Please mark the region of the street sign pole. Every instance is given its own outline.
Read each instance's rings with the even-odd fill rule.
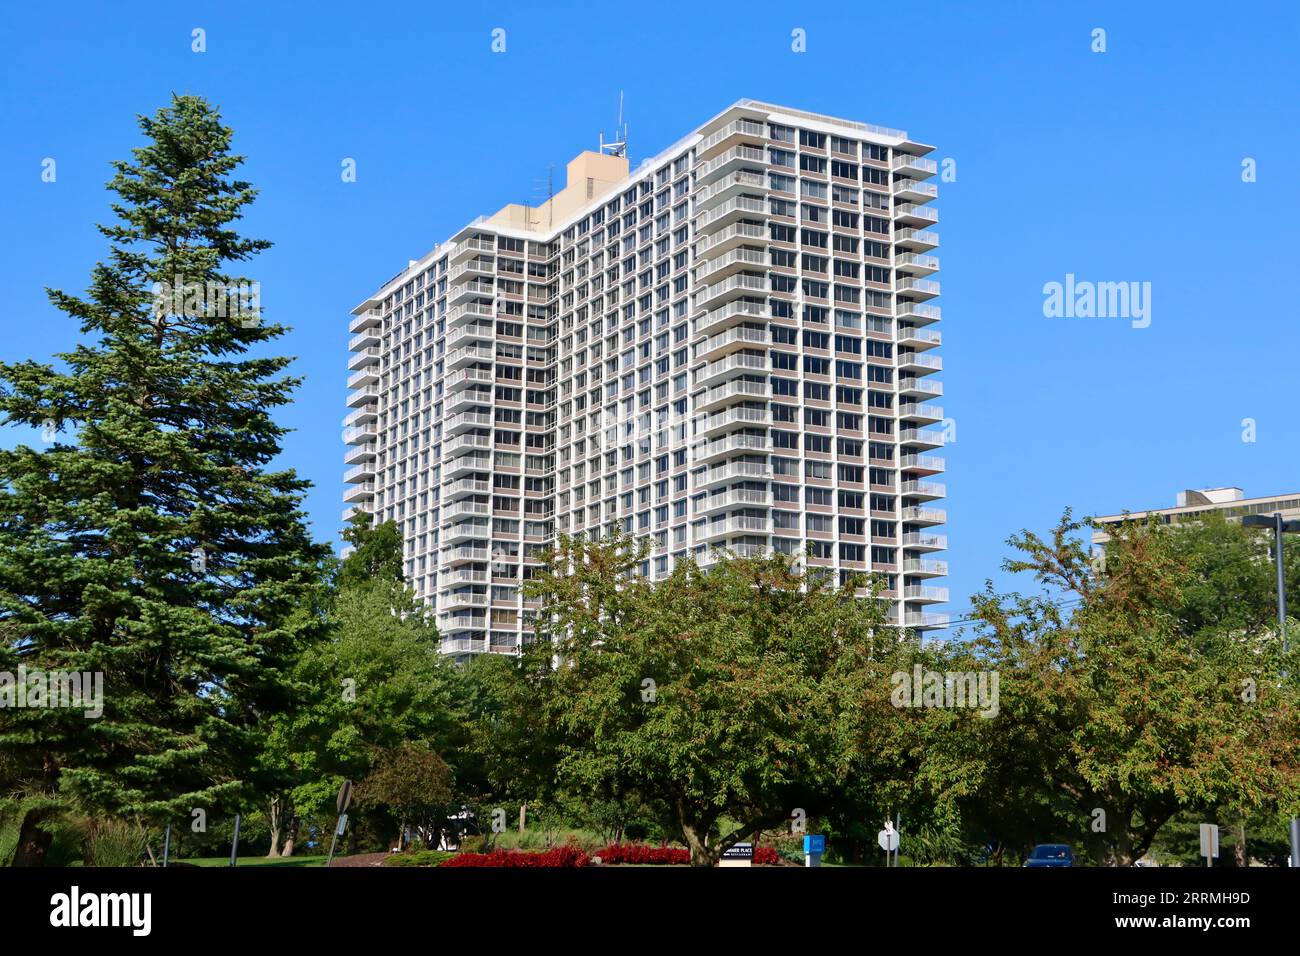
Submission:
[[[235,819],[235,824],[229,866],[234,868],[236,865],[238,844],[240,831],[241,815],[237,813]]]
[[[342,834],[346,827],[347,818],[346,811],[350,803],[353,783],[349,780],[345,780],[341,786],[336,802],[338,814],[338,820],[332,837],[330,850],[327,860],[327,867],[331,866],[338,836]]]

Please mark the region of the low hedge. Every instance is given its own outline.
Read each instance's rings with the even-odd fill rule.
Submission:
[[[459,853],[440,865],[444,867],[564,868],[581,867],[589,865],[590,859],[582,849],[576,846],[566,845],[539,852],[508,850],[496,850],[486,853]]]
[[[596,854],[603,864],[680,865],[688,865],[690,861],[690,851],[685,848],[662,846],[657,847],[641,844],[610,844]],[[778,851],[772,847],[761,846],[755,849],[753,861],[754,865],[776,865],[781,861]]]

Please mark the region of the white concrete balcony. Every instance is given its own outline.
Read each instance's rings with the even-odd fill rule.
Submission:
[[[911,402],[907,402],[900,405],[899,410],[899,416],[900,420],[923,424],[931,424],[944,420],[944,414],[941,406]]]
[[[443,525],[442,540],[450,545],[478,538],[486,537],[490,532],[490,521],[486,519],[470,519]]]
[[[769,343],[769,334],[767,328],[755,328],[751,326],[737,326],[709,337],[698,345],[695,355],[695,361],[711,361],[719,359],[733,352],[747,348],[765,348]]]
[[[923,350],[937,347],[942,344],[942,336],[939,331],[912,327],[898,329],[898,345],[918,350]]]
[[[726,201],[698,215],[696,219],[696,234],[708,233],[718,228],[738,221],[742,219],[766,218],[768,205],[766,199],[741,195]]]
[[[935,248],[939,245],[939,237],[937,233],[927,230],[911,228],[906,228],[895,231],[894,242],[897,249],[918,252],[926,252]]]
[[[902,428],[899,433],[899,444],[908,445],[928,449],[943,447],[945,442],[942,432],[925,431],[912,428]]]
[[[470,434],[462,434],[445,440],[443,444],[443,456],[447,458],[473,451],[490,451],[493,447],[493,440],[490,435]]]
[[[937,256],[907,252],[895,256],[895,269],[902,275],[921,277],[930,275],[940,270],[940,261]]]
[[[696,147],[697,160],[706,160],[728,147],[736,145],[738,141],[751,140],[766,141],[768,133],[766,124],[745,118],[738,118],[704,138]]]
[[[936,209],[911,203],[902,203],[895,206],[894,213],[895,220],[906,225],[921,226],[936,224],[938,220],[938,214]]]
[[[701,262],[712,261],[731,251],[748,243],[765,242],[769,239],[768,227],[739,222],[707,235],[697,236],[695,248],[697,260]]]
[[[949,614],[909,612],[906,617],[905,622],[907,627],[918,630],[933,629],[947,627],[949,623]]]
[[[449,565],[455,565],[474,562],[484,562],[490,559],[489,550],[485,547],[480,547],[472,545],[462,545],[454,548],[444,548],[442,552],[442,563]]]
[[[445,478],[453,478],[474,472],[488,471],[491,466],[491,455],[479,453],[461,455],[443,460],[442,473]]]
[[[896,284],[896,293],[909,295],[913,300],[925,300],[938,296],[941,290],[940,283],[936,280],[905,277],[898,280]]]
[[[904,588],[904,599],[910,602],[923,603],[943,603],[949,601],[949,589],[945,587],[911,585]]]
[[[455,328],[466,324],[485,320],[490,321],[495,318],[495,309],[490,305],[475,303],[468,303],[448,310],[446,322],[448,328]]]
[[[344,491],[343,500],[348,503],[357,503],[370,501],[374,495],[377,487],[374,481],[363,481],[347,486]]]
[[[768,438],[758,435],[732,434],[710,441],[700,443],[694,446],[694,460],[696,464],[712,461],[736,453],[767,453],[769,449]]]
[[[344,463],[348,465],[358,464],[377,457],[377,445],[372,442],[349,447],[345,452],[344,459]]]
[[[377,364],[355,372],[348,377],[347,382],[348,388],[356,390],[362,389],[366,386],[376,384],[379,380],[380,376]]]
[[[706,514],[740,508],[768,508],[772,506],[771,494],[768,490],[734,489],[711,495],[697,503],[695,514]]]
[[[768,480],[773,477],[769,464],[744,461],[734,461],[712,467],[706,471],[697,472],[692,478],[692,487],[698,490],[739,480]]]
[[[381,337],[377,326],[353,336],[349,341],[348,348],[350,352],[355,352],[365,348],[379,345],[381,341]]]
[[[455,570],[449,571],[440,576],[440,582],[448,586],[482,584],[491,583],[488,571],[462,567]]]
[[[367,481],[374,478],[376,474],[376,466],[373,459],[346,470],[344,474],[344,482],[348,484],[354,484]]]
[[[715,283],[737,272],[747,269],[756,268],[761,269],[766,267],[768,263],[767,257],[764,251],[747,247],[739,247],[703,264],[697,272],[696,282],[705,285]]]
[[[377,420],[378,414],[378,408],[377,404],[371,404],[362,406],[347,414],[344,418],[342,423],[344,427],[353,427],[368,423]]]
[[[753,296],[764,295],[769,292],[769,281],[766,275],[761,276],[742,273],[703,287],[695,294],[695,305],[696,309],[717,307],[726,301],[746,295]]]
[[[450,305],[456,305],[478,299],[493,299],[496,294],[496,289],[492,283],[474,280],[457,283],[453,282],[449,290],[448,299]]]
[[[697,191],[695,198],[695,212],[699,214],[725,200],[743,193],[766,192],[767,186],[766,178],[763,174],[749,171],[741,170],[723,177],[712,184]]]
[[[697,186],[706,185],[720,178],[725,174],[744,168],[760,171],[764,170],[768,163],[768,155],[766,149],[743,145],[738,145],[727,149],[713,158],[696,167],[696,178]]]
[[[710,311],[693,321],[693,331],[695,335],[709,335],[718,333],[729,327],[747,322],[765,322],[770,320],[771,316],[770,308],[766,302],[757,302],[742,300],[730,302],[721,308]]]
[[[467,430],[478,428],[491,428],[494,420],[490,414],[475,412],[462,412],[446,417],[443,422],[443,429],[444,441],[449,440],[451,436]]]
[[[934,551],[947,550],[947,537],[943,535],[919,532],[902,534],[902,546],[907,549],[923,551]]]
[[[348,365],[349,370],[356,370],[365,367],[374,367],[377,371],[382,359],[382,354],[380,349],[376,347],[369,347],[349,354]]]
[[[909,322],[916,326],[924,326],[941,320],[941,307],[907,301],[898,301],[895,318],[900,322]]]
[[[900,350],[897,359],[897,366],[901,373],[905,373],[915,376],[922,376],[938,372],[943,370],[943,361],[941,356],[927,354],[920,352]]]
[[[496,245],[494,240],[488,239],[469,238],[456,244],[449,256],[449,262],[453,264],[475,255],[496,255]]]
[[[446,412],[459,412],[479,405],[490,404],[493,400],[493,390],[491,385],[479,383],[461,387],[453,390],[446,390],[444,398],[444,408]]]
[[[377,406],[379,395],[377,388],[372,384],[349,392],[345,403],[351,408],[359,408],[369,406]]]
[[[931,475],[944,472],[946,468],[946,460],[939,456],[912,454],[900,456],[899,463],[901,468],[907,471]]]
[[[491,385],[494,381],[494,374],[491,370],[470,368],[454,371],[445,376],[444,384],[447,391],[458,389],[477,383]]]
[[[445,355],[444,366],[445,370],[452,370],[460,368],[476,363],[492,363],[496,357],[495,349],[491,347],[470,345],[455,349]]]
[[[897,385],[898,395],[911,399],[933,397],[941,397],[943,393],[942,383],[917,377],[913,375],[900,375]]]
[[[356,333],[371,329],[378,329],[382,323],[382,311],[376,308],[367,310],[353,317],[349,324],[349,332]]]
[[[485,341],[490,341],[494,338],[495,327],[492,323],[476,322],[456,329],[450,333],[447,339],[447,347],[453,351],[470,343]]]
[[[902,570],[905,575],[919,577],[939,577],[948,575],[948,565],[946,561],[940,560],[916,558],[906,558],[902,564]]]
[[[769,367],[769,361],[766,353],[759,355],[741,352],[714,362],[696,371],[694,381],[696,385],[710,385],[717,384],[728,378],[761,372],[765,373]]]
[[[919,480],[904,481],[899,492],[904,496],[924,500],[934,500],[946,497],[946,487],[943,483]]]
[[[463,499],[446,505],[442,509],[441,518],[444,525],[453,521],[473,517],[490,517],[492,513],[492,506],[488,503]]]
[[[377,426],[374,422],[344,429],[342,438],[345,444],[354,445],[373,442],[377,436]]]
[[[765,408],[734,407],[708,417],[699,424],[699,434],[705,435],[724,430],[733,429],[737,426],[764,427],[771,426],[770,412]]]
[[[465,478],[443,483],[442,500],[448,502],[465,496],[490,494],[493,489],[489,481],[470,478]]]
[[[923,203],[931,201],[937,198],[938,189],[937,185],[908,178],[895,181],[893,185],[893,193],[897,200],[903,200],[908,202]]]
[[[919,179],[929,178],[937,173],[937,163],[933,160],[907,155],[895,154],[891,164],[891,171],[898,175]]]
[[[696,396],[695,409],[699,412],[710,411],[738,401],[769,398],[770,394],[770,386],[767,381],[758,382],[744,379],[737,379],[708,390]]]
[[[771,533],[772,523],[769,517],[736,516],[709,522],[702,528],[693,528],[692,540],[696,542],[712,541],[734,535],[766,535]]]
[[[460,592],[443,592],[439,602],[441,609],[448,611],[467,608],[488,608],[490,601],[487,593]]]
[[[947,523],[946,510],[913,506],[903,508],[900,514],[900,519],[906,523],[929,526]]]

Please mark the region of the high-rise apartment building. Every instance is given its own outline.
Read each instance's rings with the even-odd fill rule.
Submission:
[[[841,576],[869,569],[887,576],[893,621],[921,630],[947,624],[927,607],[945,601],[942,523],[942,470],[939,395],[937,270],[932,149],[899,131],[743,99],[631,172],[625,155],[585,152],[569,163],[567,186],[539,207],[513,205],[473,222],[390,279],[352,312],[346,502],[402,529],[407,574],[418,595],[436,608],[445,653],[513,652],[529,637],[532,608],[519,587],[559,533],[598,537],[618,528],[652,543],[641,572],[657,580],[687,558],[707,566],[720,550],[808,554],[807,564]]]

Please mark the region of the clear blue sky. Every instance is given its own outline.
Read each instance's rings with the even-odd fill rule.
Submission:
[[[107,220],[109,164],[139,142],[134,116],[163,106],[171,91],[202,94],[221,106],[260,193],[245,229],[277,243],[254,267],[267,315],[294,328],[282,344],[307,382],[282,420],[294,428],[283,458],[316,484],[308,503],[318,536],[335,537],[340,515],[348,311],[381,282],[479,214],[542,195],[547,174],[613,127],[620,88],[625,92],[633,162],[659,151],[735,99],[751,97],[904,129],[957,163],[957,181],[939,185],[945,410],[957,423],[957,442],[947,449],[952,613],[991,575],[999,582],[1004,538],[1021,527],[1047,528],[1067,504],[1083,515],[1170,504],[1179,488],[1234,484],[1256,494],[1300,490],[1300,356],[1295,287],[1300,217],[1299,4],[1129,3],[1017,3],[831,4],[807,11],[794,4],[656,4],[616,5],[600,16],[560,4],[328,3],[8,4],[0,17],[0,284],[7,294],[0,356],[43,357],[74,344],[75,325],[47,304],[43,286],[80,291],[106,244],[91,224]],[[1043,317],[1043,286],[1070,273],[1084,280],[1151,282],[1153,322]],[[358,182],[340,182],[342,158],[357,160]],[[207,53],[191,53],[191,29],[206,29]],[[790,51],[792,29],[807,30],[807,53]],[[1091,53],[1091,30],[1105,28],[1107,52]],[[43,158],[57,160],[57,183],[41,182]],[[1257,160],[1258,182],[1242,183],[1243,158]],[[506,29],[506,53],[492,54],[490,32]],[[1257,442],[1242,442],[1242,418],[1257,420]]]

